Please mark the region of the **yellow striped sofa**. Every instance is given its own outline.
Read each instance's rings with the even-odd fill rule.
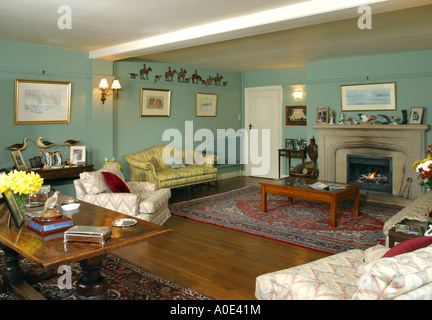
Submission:
[[[214,167],[217,157],[213,155],[202,156],[201,154],[194,157],[194,150],[180,149],[169,146],[159,145],[135,154],[128,155],[124,158],[130,167],[131,181],[145,181],[157,183],[158,188],[174,188],[188,186],[201,183],[214,182],[217,186],[218,170]]]

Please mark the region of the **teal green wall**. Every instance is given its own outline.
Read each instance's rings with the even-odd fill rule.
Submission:
[[[432,115],[429,111],[432,107],[432,51],[424,51],[382,55],[314,62],[308,63],[306,67],[307,99],[308,111],[312,116],[308,118],[308,125],[316,123],[316,111],[318,106],[328,106],[335,111],[337,123],[341,112],[341,96],[340,85],[371,83],[396,82],[396,91],[397,111],[381,111],[367,112],[367,115],[383,114],[387,116],[403,117],[401,110],[406,109],[409,115],[411,107],[425,107],[423,124],[432,124]],[[358,112],[344,112],[346,118],[351,117],[358,119]],[[432,144],[432,134],[430,130],[426,133],[426,141]],[[317,132],[308,126],[308,136],[317,135]]]
[[[128,154],[138,152],[162,143],[162,134],[166,129],[176,128],[184,135],[185,121],[193,121],[194,132],[202,128],[209,128],[216,138],[216,129],[232,129],[237,130],[243,126],[244,108],[243,88],[250,87],[281,85],[283,89],[283,106],[307,105],[308,126],[285,126],[285,107],[280,115],[283,126],[283,139],[300,137],[308,139],[318,134],[309,126],[316,123],[316,109],[320,106],[328,106],[335,111],[338,120],[340,112],[340,85],[366,83],[369,76],[369,82],[397,82],[397,111],[378,113],[400,116],[401,110],[413,107],[425,107],[424,123],[431,124],[432,84],[432,51],[423,51],[311,62],[304,67],[239,73],[174,64],[131,60],[115,62],[89,59],[88,52],[0,41],[0,92],[1,100],[0,135],[1,139],[0,158],[0,168],[13,168],[13,161],[6,147],[23,141],[24,136],[35,140],[40,136],[57,144],[69,139],[80,140],[79,144],[87,146],[87,159],[98,169],[104,164],[104,158],[114,157],[121,163],[125,177],[129,178],[129,169],[123,158]],[[14,88],[16,79],[28,79],[58,81],[68,81],[72,83],[71,113],[71,124],[36,124],[14,125]],[[171,117],[139,117],[140,92],[142,88],[153,88],[171,90]],[[189,83],[167,82],[163,79],[156,83],[153,76],[164,73],[169,69],[185,68],[191,77],[196,68],[203,79],[220,73],[229,84],[225,87],[208,86]],[[217,117],[195,117],[196,93],[218,93]],[[100,91],[97,87],[102,76],[112,80],[115,76],[120,79],[123,87],[119,100],[108,99],[104,105],[100,100]],[[139,73],[143,63],[152,68],[149,80],[131,79],[129,73]],[[21,153],[26,162],[38,154],[39,148],[29,141],[29,147]],[[54,186],[65,194],[76,195],[70,183]],[[305,90],[305,97],[298,102],[292,96],[292,92],[300,88]],[[50,151],[60,150],[64,159],[68,158],[70,150],[66,147],[55,146]],[[427,142],[432,144],[432,135],[430,130],[427,134]],[[230,168],[222,168],[222,172],[230,172]],[[358,116],[355,111],[346,116]],[[202,142],[196,141],[195,146]]]
[[[309,139],[317,136],[317,132],[309,126],[316,123],[316,116],[317,108],[321,106],[327,106],[335,111],[337,123],[341,112],[341,101],[340,86],[348,84],[391,82],[396,82],[397,111],[387,111],[367,112],[368,115],[385,114],[383,115],[402,117],[401,109],[407,109],[409,114],[411,107],[425,107],[423,123],[429,125],[432,121],[432,115],[429,111],[432,107],[432,51],[423,51],[362,57],[321,61],[307,63],[305,67],[274,70],[248,72],[244,74],[244,87],[252,87],[276,85],[281,85],[283,89],[283,106],[292,105],[306,105],[308,118],[306,127],[285,125],[285,114],[280,115],[283,126],[283,139],[303,137]],[[293,88],[305,85],[305,98],[300,101],[295,101],[292,96]],[[432,133],[430,129],[426,134],[427,145],[432,143]],[[358,118],[358,112],[345,112],[346,117]],[[286,174],[286,165],[283,169]]]
[[[122,87],[119,100],[114,103],[115,124],[114,128],[115,144],[115,153],[123,169],[125,176],[130,176],[129,168],[124,159],[126,155],[142,151],[150,147],[170,143],[162,140],[162,136],[165,130],[172,128],[179,130],[183,137],[185,137],[185,121],[192,121],[194,133],[201,128],[206,128],[211,130],[215,139],[217,135],[217,129],[232,129],[237,130],[242,127],[242,122],[238,117],[241,112],[242,100],[241,73],[201,68],[185,65],[171,64],[148,61],[120,61],[114,63],[114,73],[121,83]],[[149,89],[171,90],[171,102],[170,117],[140,117],[140,96],[142,88]],[[227,86],[208,85],[178,82],[176,74],[172,82],[166,82],[164,76],[165,72],[170,68],[179,72],[181,68],[187,71],[186,78],[191,77],[195,70],[204,80],[210,76],[214,77],[218,73],[223,76],[223,80],[228,82]],[[196,117],[196,97],[197,93],[218,94],[216,117]],[[149,80],[143,80],[139,78],[131,79],[129,72],[138,74],[144,63],[153,70],[149,73]],[[162,75],[162,79],[155,83],[155,75]],[[203,141],[195,141],[194,146],[198,145]],[[183,138],[183,148],[185,143]]]

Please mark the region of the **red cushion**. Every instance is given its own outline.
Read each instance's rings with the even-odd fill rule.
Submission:
[[[393,257],[400,254],[406,253],[417,250],[418,249],[426,247],[432,244],[432,237],[425,236],[423,237],[419,237],[404,241],[404,242],[398,244],[392,248],[383,255],[383,258],[389,257]]]
[[[130,193],[130,190],[124,182],[116,175],[112,173],[108,172],[101,172],[104,176],[106,182],[110,188],[114,193]]]

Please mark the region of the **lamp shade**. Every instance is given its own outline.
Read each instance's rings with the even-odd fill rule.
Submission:
[[[101,79],[99,86],[100,89],[107,89],[109,88],[108,84],[107,79],[103,78],[104,79]]]
[[[117,90],[121,89],[121,85],[118,79],[114,79],[112,84],[111,89],[119,89]]]

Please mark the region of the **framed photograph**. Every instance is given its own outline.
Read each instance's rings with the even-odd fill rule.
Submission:
[[[396,85],[395,81],[390,83],[361,84],[357,85],[341,85],[341,93],[342,111],[373,111],[396,110]]]
[[[19,171],[24,170],[26,169],[26,165],[22,156],[21,152],[18,150],[16,151],[11,151],[11,155],[15,164],[17,170]]]
[[[285,139],[285,149],[292,150],[294,149],[294,139]]]
[[[317,110],[317,123],[320,124],[325,124],[329,122],[329,107],[318,107]]]
[[[86,146],[70,146],[70,153],[69,158],[71,166],[72,165],[84,165],[86,162]]]
[[[140,115],[142,117],[170,117],[170,108],[171,90],[153,89],[149,89],[141,88]]]
[[[217,94],[209,94],[197,93],[196,100],[196,116],[203,117],[214,117],[216,116],[217,108],[217,98],[218,98]]]
[[[70,123],[70,110],[71,88],[71,82],[46,81],[17,79],[15,82],[15,124],[62,123]]]
[[[289,126],[305,126],[307,118],[306,117],[306,106],[296,106],[292,107],[286,106],[285,109],[286,125]]]
[[[24,217],[17,203],[13,193],[10,188],[3,193],[6,204],[8,208],[13,221],[17,228],[19,228],[23,225],[24,221]]]
[[[409,121],[410,124],[422,124],[424,109],[424,107],[412,107],[411,110]]]

